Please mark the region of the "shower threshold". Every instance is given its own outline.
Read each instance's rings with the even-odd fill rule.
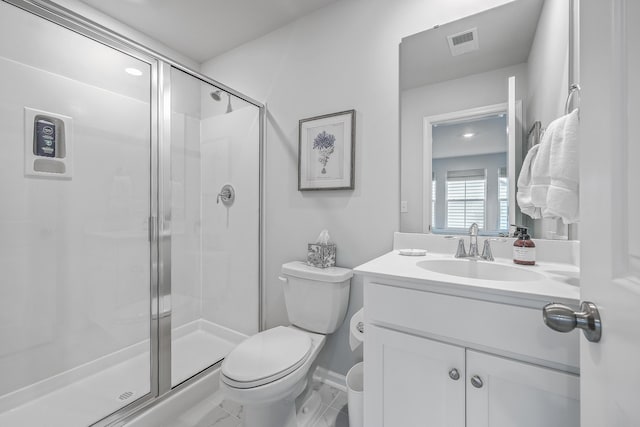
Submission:
[[[134,345],[81,366],[0,397],[0,426],[40,427],[45,425],[49,427],[86,427],[149,393],[150,363],[149,340]],[[200,319],[174,329],[172,344],[172,385],[176,385],[224,358],[246,336],[208,321]]]

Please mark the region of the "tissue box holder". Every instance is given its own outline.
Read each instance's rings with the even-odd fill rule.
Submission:
[[[335,266],[336,254],[336,244],[325,244],[311,243],[308,244],[307,263],[312,266],[320,268],[325,268]]]

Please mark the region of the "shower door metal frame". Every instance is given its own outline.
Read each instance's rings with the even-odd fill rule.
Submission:
[[[166,399],[219,367],[221,362],[216,363],[189,379],[172,388],[171,383],[171,216],[170,153],[171,131],[170,127],[171,109],[170,99],[171,91],[169,75],[172,66],[202,81],[218,88],[259,108],[259,154],[258,295],[258,331],[266,329],[263,257],[264,253],[264,165],[266,133],[266,106],[259,102],[186,66],[82,16],[49,0],[0,0],[26,11],[146,63],[151,67],[150,96],[150,205],[149,228],[150,252],[150,349],[151,353],[150,392],[93,424],[94,427],[119,426],[132,419],[144,409]]]

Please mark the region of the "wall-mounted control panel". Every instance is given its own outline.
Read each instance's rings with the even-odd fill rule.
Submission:
[[[73,148],[72,139],[73,122],[71,117],[55,113],[24,107],[25,125],[24,131],[25,159],[25,176],[34,176],[65,179],[71,179],[73,166],[72,159]]]

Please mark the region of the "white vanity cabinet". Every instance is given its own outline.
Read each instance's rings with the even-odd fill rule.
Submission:
[[[548,329],[543,323],[540,309],[543,303],[525,299],[499,297],[499,302],[491,301],[491,297],[466,291],[458,295],[443,295],[441,286],[435,290],[417,283],[390,280],[383,284],[379,278],[364,276],[365,338],[364,346],[365,375],[365,426],[370,427],[554,427],[579,427],[578,333],[559,334]]]
[[[577,375],[467,349],[466,354],[467,372],[466,395],[466,405],[467,427],[576,427],[580,427],[579,379]]]
[[[465,427],[465,349],[463,348],[371,325],[366,325],[365,360],[365,423],[366,427],[421,426]]]

